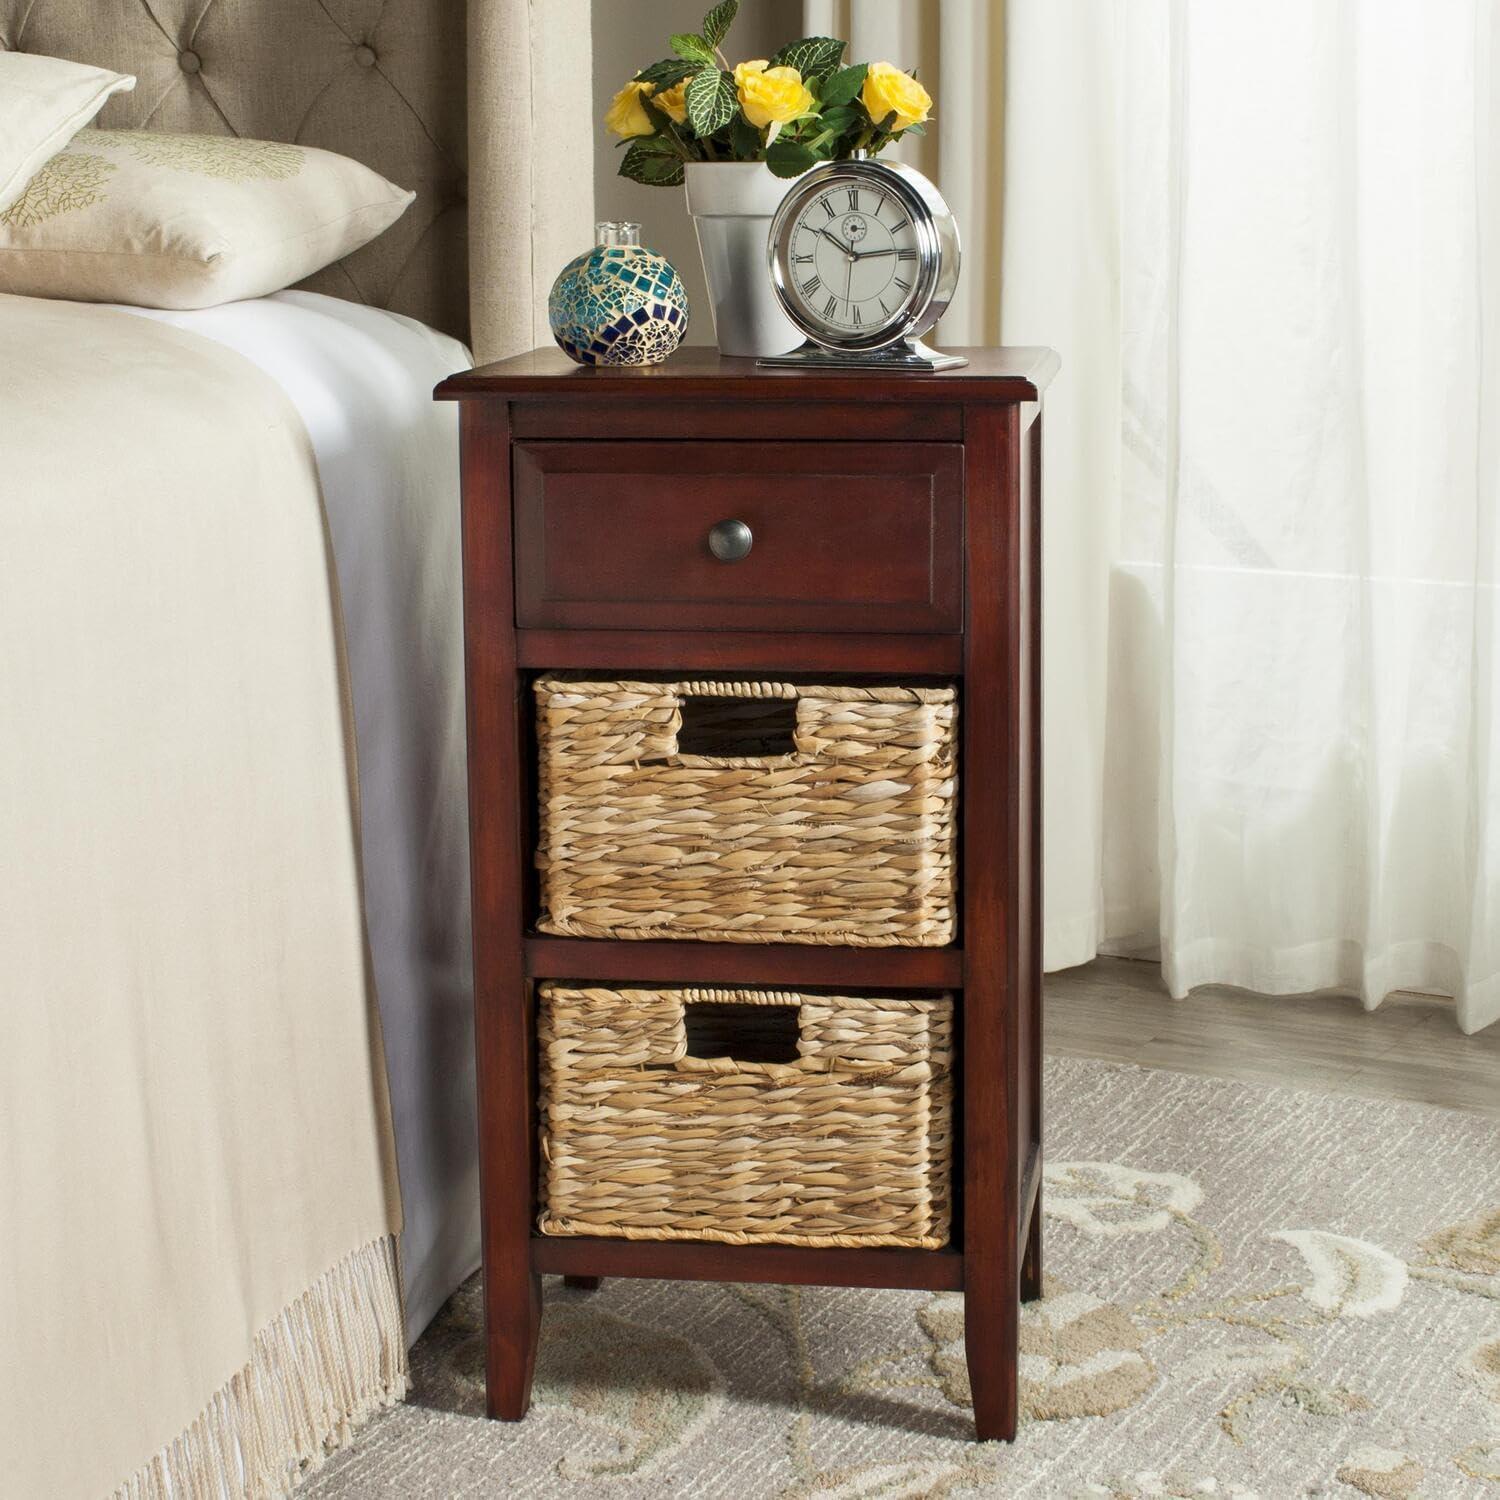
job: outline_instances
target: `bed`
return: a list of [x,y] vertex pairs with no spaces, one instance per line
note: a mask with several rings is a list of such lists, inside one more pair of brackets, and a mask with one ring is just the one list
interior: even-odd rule
[[163,322],[240,354],[273,380],[295,408],[312,444],[336,562],[356,734],[365,911],[384,1039],[403,1208],[401,1251],[408,1339],[413,1342],[449,1293],[479,1265],[474,1117],[460,600],[458,594],[457,433],[451,410],[430,400],[434,383],[470,361],[464,344],[415,320],[341,299],[299,290],[192,312],[116,309]]
[[588,46],[587,5],[566,0],[535,33],[525,0],[388,0],[265,0],[253,7],[110,0],[0,0],[0,45],[132,72],[138,88],[109,102],[98,123],[295,141],[349,154],[417,193],[395,228],[293,291],[186,313],[0,296],[0,408],[8,483],[0,486],[0,822],[5,861],[0,937],[11,980],[0,995],[0,1193],[8,1223],[0,1248],[0,1491],[24,1496],[282,1494],[366,1414],[405,1392],[405,1348],[479,1258],[473,1136],[456,466],[452,410],[430,402],[431,386],[478,351],[495,356],[544,339],[544,285],[587,233],[588,202],[541,204],[538,175],[588,156],[586,121],[530,139],[533,93],[575,73]]

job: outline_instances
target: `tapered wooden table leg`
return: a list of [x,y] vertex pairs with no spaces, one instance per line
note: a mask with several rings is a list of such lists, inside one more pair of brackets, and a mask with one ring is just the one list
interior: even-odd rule
[[530,1241],[536,1201],[534,1124],[536,1116],[532,1001],[521,958],[525,925],[524,873],[530,858],[527,736],[515,650],[510,518],[509,409],[502,404],[466,404],[462,410],[462,517],[477,1080],[488,1412],[491,1417],[517,1421],[527,1413],[542,1314],[541,1280],[530,1264]]
[[542,1312],[541,1277],[529,1273],[517,1283],[486,1289],[486,1375],[488,1416],[513,1422],[526,1416],[529,1405]]
[[993,1284],[970,1285],[965,1292],[965,1347],[973,1404],[976,1437],[980,1440],[1011,1441],[1015,1436],[1018,1418],[1017,1360],[1018,1356],[1018,1308],[1014,1280],[997,1278]]
[[1043,1224],[1042,1187],[1039,1183],[1021,1266],[1020,1295],[1023,1302],[1039,1301],[1043,1294]]

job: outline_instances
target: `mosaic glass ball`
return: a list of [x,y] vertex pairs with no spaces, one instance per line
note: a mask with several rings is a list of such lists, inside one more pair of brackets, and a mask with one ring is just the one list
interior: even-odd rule
[[570,262],[559,275],[548,298],[549,321],[556,341],[568,356],[581,364],[647,365],[663,361],[681,344],[689,322],[688,298],[678,273],[665,258],[637,244],[602,243]]

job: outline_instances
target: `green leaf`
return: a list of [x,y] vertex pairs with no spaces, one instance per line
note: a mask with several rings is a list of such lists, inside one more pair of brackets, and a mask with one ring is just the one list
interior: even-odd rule
[[763,134],[737,110],[730,123],[730,143],[735,160],[752,161],[760,159],[763,148]]
[[672,123],[669,116],[663,111],[653,104],[649,98],[643,96],[639,101],[644,111],[657,133],[657,138],[666,137],[670,140],[670,135]]
[[766,162],[773,174],[782,178],[795,178],[816,164],[817,158],[804,143],[779,137],[770,146],[766,155]]
[[685,102],[689,124],[698,137],[703,138],[712,135],[730,123],[736,113],[738,101],[735,86],[731,76],[717,69],[704,69],[693,77],[685,92]]
[[926,134],[925,126],[921,124],[914,124],[897,133],[897,139],[909,134],[920,137]]
[[735,18],[739,7],[739,0],[723,0],[707,13],[702,24],[702,36],[710,47],[718,47],[723,40]]
[[840,106],[849,104],[858,95],[866,77],[867,64],[860,64],[841,69],[829,78],[822,92],[822,101],[825,106]]
[[635,75],[634,81],[653,84],[657,89],[669,89],[681,80],[694,74],[703,66],[702,62],[674,58],[657,62]]
[[629,143],[638,147],[643,153],[670,156],[680,158],[682,153],[675,141],[669,135],[658,134],[653,136],[636,137]]
[[632,142],[620,164],[618,175],[643,184],[657,186],[676,186],[682,184],[685,176],[681,159],[675,155],[648,148],[645,142],[653,138],[641,138]]
[[704,38],[696,34],[684,33],[674,35],[669,39],[671,48],[680,58],[708,65],[715,64],[714,50]]
[[818,133],[841,134],[862,121],[862,117],[860,113],[848,105],[841,105],[824,110],[819,117]]
[[826,37],[811,37],[798,40],[780,49],[770,61],[768,66],[790,66],[796,68],[804,79],[826,77],[837,70],[846,45],[842,40]]

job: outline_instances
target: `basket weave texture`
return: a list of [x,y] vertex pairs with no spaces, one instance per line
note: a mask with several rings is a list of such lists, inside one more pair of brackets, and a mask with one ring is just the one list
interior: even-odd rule
[[[933,1249],[948,1243],[951,1212],[953,1010],[950,996],[921,1000],[832,996],[736,989],[577,988],[546,982],[540,986],[538,1031],[541,1168],[539,1227],[545,1234],[777,1243],[825,1247],[898,1246]],[[688,1055],[685,1009],[694,1005],[746,1007],[753,1035],[755,1006],[797,1008],[796,1061],[767,1063]]]
[[[815,943],[860,946],[943,946],[953,941],[955,922],[956,693],[950,687],[804,686],[770,682],[573,681],[551,676],[538,680],[540,930],[556,934],[601,938]],[[776,698],[796,704],[791,753],[720,755],[679,753],[683,703],[694,698],[696,743],[742,744],[746,720]]]

